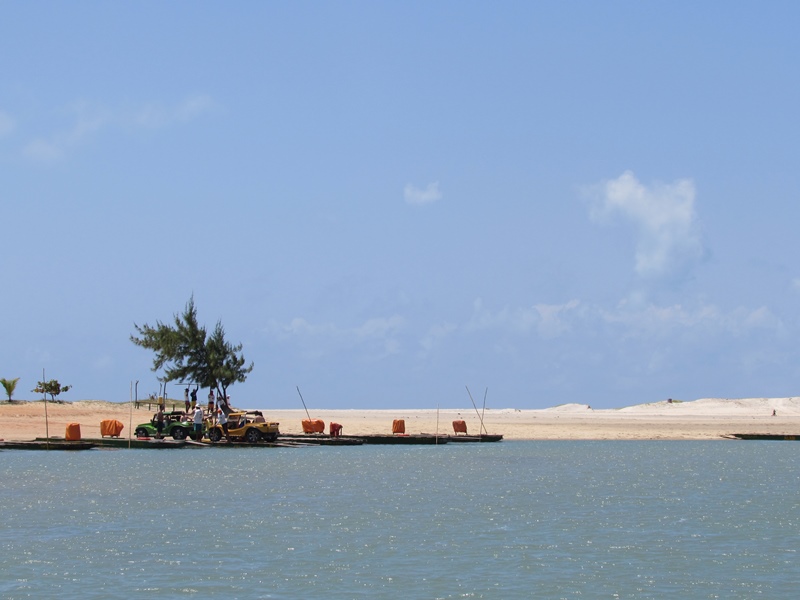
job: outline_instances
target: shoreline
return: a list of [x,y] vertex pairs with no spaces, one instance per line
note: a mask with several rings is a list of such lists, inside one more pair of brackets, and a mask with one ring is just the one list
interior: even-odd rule
[[[503,435],[505,440],[701,440],[720,439],[734,433],[752,433],[786,435],[800,435],[800,398],[701,399],[692,401],[657,402],[612,409],[592,409],[586,405],[569,404],[542,409],[487,408],[483,416],[486,433]],[[100,421],[115,418],[124,424],[122,437],[127,438],[131,429],[151,418],[154,411],[143,408],[132,408],[130,402],[84,400],[59,403],[47,402],[47,426],[45,420],[44,400],[0,402],[0,438],[9,441],[27,441],[48,434],[53,437],[63,436],[68,423],[80,423],[82,438],[100,438]],[[309,410],[311,418],[324,420],[327,432],[330,422],[341,423],[345,435],[391,434],[392,420],[403,419],[408,434],[428,433],[453,434],[452,420],[465,420],[469,434],[481,433],[480,418],[474,409],[331,409]],[[301,421],[307,417],[304,409],[259,409],[269,421],[279,421],[281,433],[302,435]]]

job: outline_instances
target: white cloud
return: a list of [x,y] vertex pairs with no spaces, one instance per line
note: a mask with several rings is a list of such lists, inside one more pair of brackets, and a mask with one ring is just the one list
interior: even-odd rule
[[423,358],[429,355],[444,340],[458,329],[457,325],[450,323],[442,323],[430,327],[428,331],[420,341],[421,351],[419,356]]
[[542,337],[555,337],[566,331],[570,326],[569,318],[574,314],[580,303],[576,300],[572,300],[567,303],[562,305],[554,305],[538,304],[533,307],[538,317],[537,327],[539,332]]
[[176,108],[174,112],[176,119],[183,121],[189,121],[198,117],[214,108],[214,103],[210,96],[204,95],[195,95],[186,99]]
[[343,328],[331,323],[313,324],[303,318],[298,317],[293,319],[288,324],[283,324],[273,321],[263,330],[267,333],[274,334],[283,339],[293,339],[303,344],[308,344],[314,348],[313,353],[318,356],[330,352],[335,352],[340,349],[356,347],[364,343],[371,348],[377,343],[383,346],[383,354],[393,354],[398,352],[400,347],[396,337],[406,327],[405,319],[397,314],[389,317],[378,317],[368,319],[361,324],[351,328]]
[[703,304],[690,308],[680,305],[661,306],[636,300],[622,300],[613,310],[572,300],[562,304],[538,304],[527,307],[510,308],[506,307],[494,311],[485,307],[481,299],[474,301],[472,317],[463,329],[467,333],[490,332],[510,333],[521,338],[533,334],[542,339],[553,339],[568,334],[582,335],[589,331],[603,330],[618,339],[642,337],[668,337],[680,334],[741,337],[757,331],[767,331],[780,336],[786,332],[785,324],[766,307],[748,309],[741,307],[725,313],[713,305]]
[[472,331],[478,330],[500,329],[519,334],[525,334],[534,329],[542,338],[550,338],[558,336],[571,328],[571,321],[579,313],[580,301],[572,300],[564,304],[555,305],[549,304],[538,304],[528,307],[521,307],[513,309],[506,307],[496,312],[485,309],[481,299],[474,301],[472,317],[466,328]]
[[23,149],[23,154],[29,158],[35,160],[42,162],[52,162],[63,157],[63,148],[54,140],[49,140],[37,139],[28,143]]
[[177,105],[173,106],[166,106],[159,104],[148,104],[135,111],[133,116],[130,120],[137,126],[149,128],[158,128],[165,127],[178,122],[186,122],[196,119],[213,108],[215,104],[210,96],[199,94],[187,98]]
[[29,158],[45,162],[53,161],[62,157],[67,150],[80,144],[109,123],[110,119],[109,113],[101,109],[90,109],[84,105],[78,105],[73,110],[78,113],[74,123],[70,128],[56,133],[47,138],[34,139],[23,148],[23,153]]
[[[125,129],[138,128],[156,129],[193,120],[212,109],[215,103],[208,95],[194,95],[171,107],[166,107],[159,104],[148,104],[135,109],[123,108],[113,110],[99,107],[93,107],[85,103],[78,103],[69,109],[68,113],[74,115],[73,122],[60,130],[48,136],[43,136],[32,140],[23,147],[23,154],[29,158],[44,162],[51,162],[62,158],[68,151],[85,142],[102,129],[107,128]],[[0,111],[0,136],[3,132],[3,115]]]
[[694,203],[696,192],[692,180],[678,180],[671,184],[655,184],[649,187],[642,185],[629,170],[618,178],[601,184],[600,204],[594,211],[592,216],[598,219],[620,214],[634,224],[638,235],[635,260],[635,271],[641,276],[658,276],[686,270],[703,257],[705,253],[698,230]]
[[784,323],[766,307],[760,307],[756,309],[737,308],[725,314],[714,305],[701,305],[690,309],[679,304],[668,306],[658,306],[651,304],[642,306],[623,301],[613,311],[603,310],[596,311],[605,323],[621,327],[625,336],[669,336],[679,330],[701,335],[728,335],[739,337],[756,330],[767,330],[777,334],[785,333]]
[[403,318],[398,315],[387,318],[371,318],[361,325],[352,330],[356,337],[363,339],[385,337],[393,334],[402,329],[404,322]]
[[432,203],[441,199],[442,195],[439,189],[439,182],[429,183],[425,189],[420,189],[409,183],[405,186],[404,193],[405,201],[410,204],[421,205]]
[[11,116],[1,110],[0,111],[0,137],[7,135],[14,129],[15,123]]

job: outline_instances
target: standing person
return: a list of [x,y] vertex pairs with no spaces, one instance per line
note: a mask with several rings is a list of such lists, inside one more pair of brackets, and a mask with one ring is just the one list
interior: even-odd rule
[[215,398],[213,389],[210,389],[208,396],[208,412],[212,418],[215,413]]
[[201,441],[203,436],[202,432],[203,422],[203,411],[201,406],[196,405],[194,410],[194,414],[193,418],[195,439],[197,442]]
[[217,409],[218,421],[223,430],[225,437],[227,442],[230,443],[230,439],[228,431],[228,421],[227,416],[224,411],[223,412],[221,408]]
[[199,385],[196,385],[196,387],[191,393],[191,410],[194,411],[197,405],[197,392],[199,388]]
[[187,414],[190,410],[189,389],[190,388],[186,387],[184,392],[185,410]]
[[164,425],[164,415],[163,406],[159,405],[158,411],[156,414],[156,432],[157,430],[156,437],[158,439],[162,439],[162,433]]

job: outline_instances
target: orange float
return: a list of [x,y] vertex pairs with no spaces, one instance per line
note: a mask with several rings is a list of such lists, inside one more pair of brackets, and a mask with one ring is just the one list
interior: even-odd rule
[[461,420],[454,420],[452,423],[455,434],[462,433],[467,434],[467,427],[465,421]]
[[101,437],[119,437],[124,427],[124,425],[119,421],[115,419],[102,420],[100,427],[101,433]]
[[81,440],[80,423],[70,423],[66,425],[65,440],[68,441],[77,441]]
[[302,420],[303,433],[324,433],[325,425],[324,421],[318,419],[312,420]]

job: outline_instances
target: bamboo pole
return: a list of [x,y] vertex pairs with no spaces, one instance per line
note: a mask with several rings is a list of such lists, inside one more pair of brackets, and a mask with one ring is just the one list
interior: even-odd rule
[[[130,401],[129,422],[129,434],[128,432],[129,449],[131,449],[132,441],[132,418],[134,401],[133,398],[133,382],[131,382],[131,392],[129,396]],[[138,400],[138,379],[136,382],[136,397]]]
[[481,422],[483,426],[484,432],[488,434],[488,430],[486,432],[485,425],[483,425],[484,421],[486,402],[486,398],[488,393],[488,386],[485,391],[482,410],[481,418]]
[[299,386],[296,386],[299,395],[304,408],[307,414],[309,421],[311,420],[310,415],[305,403],[302,395],[299,389]]
[[[46,392],[43,392],[43,396],[45,409],[46,429],[46,449],[48,450],[50,449],[49,440],[49,422],[47,404],[47,396]],[[46,378],[45,375],[45,370],[43,367],[42,383],[43,391]]]
[[[473,398],[469,390],[468,386],[465,386],[467,390],[469,396],[472,402],[473,406],[480,421],[481,425],[481,431],[486,431],[486,433],[488,433],[484,425],[483,418],[478,410]],[[488,393],[488,389],[487,387],[487,391]]]

